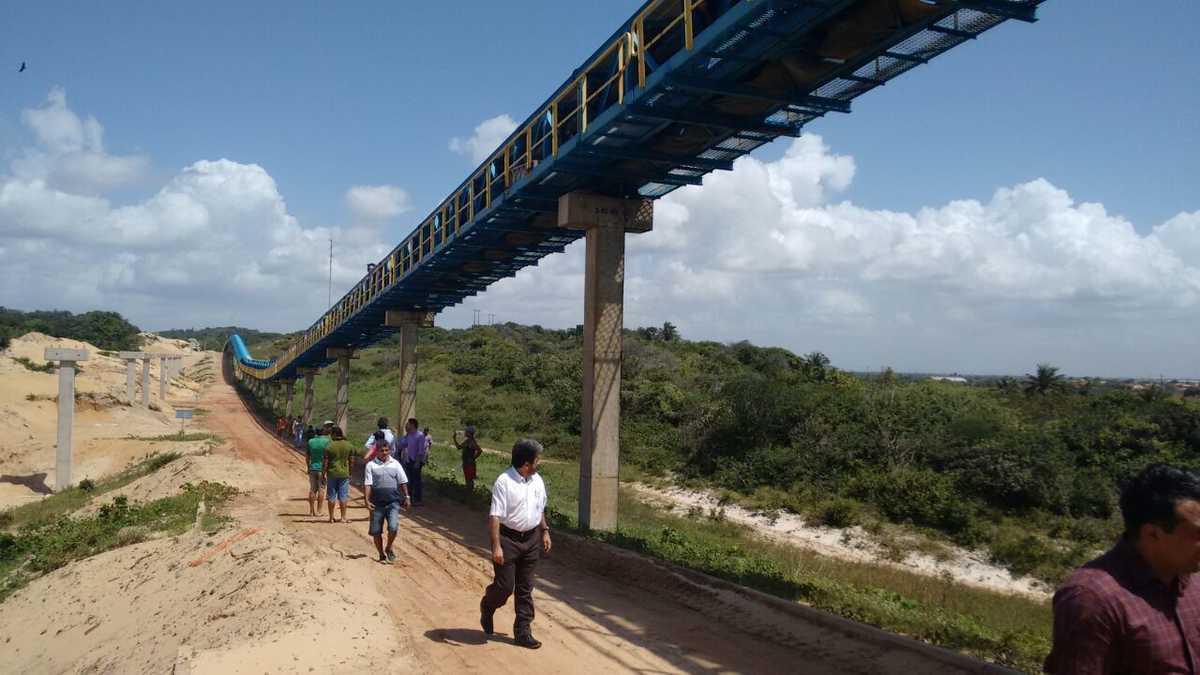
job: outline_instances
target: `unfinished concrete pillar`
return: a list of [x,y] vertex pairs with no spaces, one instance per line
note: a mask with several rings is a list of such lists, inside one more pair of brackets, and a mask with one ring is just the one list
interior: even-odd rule
[[304,394],[302,414],[303,422],[305,426],[311,424],[314,395],[314,377],[318,370],[317,368],[301,368],[297,371],[304,376]]
[[131,407],[136,403],[136,372],[137,360],[149,357],[145,352],[122,351],[117,355],[126,362],[126,367],[127,401]]
[[45,348],[44,358],[48,361],[59,361],[58,417],[55,471],[55,491],[61,491],[71,486],[72,435],[73,429],[75,366],[77,362],[88,360],[90,354],[84,349],[71,349]]
[[599,530],[615,530],[617,523],[617,507],[619,460],[620,397],[623,317],[623,289],[625,232],[649,232],[653,218],[653,201],[641,199],[622,199],[578,192],[561,196],[558,205],[558,226],[586,231],[581,455],[580,460],[579,519],[581,527]]
[[348,424],[348,410],[350,378],[350,362],[354,355],[354,349],[349,347],[333,347],[327,349],[327,357],[337,359],[337,386],[335,402],[335,410],[334,423],[349,437]]
[[396,429],[403,429],[406,421],[416,416],[417,378],[417,367],[416,350],[419,327],[433,327],[434,313],[424,311],[388,310],[385,315],[385,325],[399,329],[400,347],[397,418],[393,422]]
[[169,355],[159,355],[160,374],[159,383],[159,396],[160,404],[166,404],[169,377],[167,363]]
[[149,407],[150,391],[150,372],[151,354],[144,354],[144,358],[142,358],[142,407]]

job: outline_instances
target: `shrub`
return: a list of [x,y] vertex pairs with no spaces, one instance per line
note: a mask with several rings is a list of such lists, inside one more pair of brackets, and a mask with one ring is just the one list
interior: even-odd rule
[[835,497],[818,504],[815,514],[816,520],[818,524],[830,527],[841,528],[851,527],[860,523],[862,519],[862,507],[860,503],[852,499]]
[[876,505],[887,518],[896,522],[907,522],[955,531],[963,528],[970,519],[972,508],[957,491],[953,476],[937,472],[931,469],[910,467],[897,467],[885,471],[863,470],[850,482],[849,489],[853,496]]

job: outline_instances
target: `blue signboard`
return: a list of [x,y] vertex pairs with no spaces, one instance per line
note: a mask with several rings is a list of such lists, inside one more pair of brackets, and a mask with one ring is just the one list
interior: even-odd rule
[[179,409],[175,411],[175,417],[178,419],[191,419],[193,416],[193,410],[189,409]]

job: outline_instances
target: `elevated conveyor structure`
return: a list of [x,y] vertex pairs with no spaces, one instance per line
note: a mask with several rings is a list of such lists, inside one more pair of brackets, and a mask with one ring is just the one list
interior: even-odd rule
[[614,197],[656,199],[683,185],[696,185],[708,171],[732,168],[733,160],[779,137],[799,135],[804,125],[829,113],[850,113],[852,100],[1008,20],[1035,21],[1040,0],[648,0],[407,237],[298,338],[281,357],[268,362],[252,358],[236,335],[226,349],[241,376],[259,380],[294,380],[301,369],[322,367],[336,360],[329,348],[362,348],[397,331],[384,320],[388,309],[432,314],[453,305],[584,236],[584,231],[558,227],[559,197],[579,190]]

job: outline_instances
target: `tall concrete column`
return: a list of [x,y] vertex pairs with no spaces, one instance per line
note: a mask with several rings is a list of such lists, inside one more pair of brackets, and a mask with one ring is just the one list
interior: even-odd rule
[[305,426],[311,424],[314,395],[314,377],[318,369],[314,368],[302,368],[297,371],[304,376],[304,394],[302,415],[302,419]]
[[350,378],[350,362],[354,355],[354,349],[346,347],[327,348],[328,357],[337,358],[337,386],[335,402],[335,411],[334,422],[343,432],[349,435],[348,424],[348,410]]
[[88,360],[89,356],[87,350],[47,348],[44,355],[47,361],[59,361],[58,407],[55,491],[61,491],[71,486],[72,435],[73,429],[75,368],[76,362]]
[[399,329],[400,347],[397,418],[393,422],[396,429],[402,429],[407,419],[416,417],[417,377],[417,365],[416,350],[419,327],[433,327],[434,314],[432,312],[399,310],[388,310],[385,315],[385,325]]
[[150,366],[151,360],[150,355],[146,355],[142,360],[142,407],[149,407],[150,391]]
[[653,203],[648,200],[628,200],[577,192],[564,195],[559,201],[558,223],[560,227],[586,230],[582,414],[579,504],[579,522],[582,527],[598,530],[615,530],[617,522],[624,262],[625,232],[648,232],[652,226]]
[[285,392],[286,396],[285,407],[285,418],[291,423],[292,418],[294,391],[294,380],[287,380],[285,383]]
[[136,372],[137,360],[141,359],[148,358],[148,354],[142,352],[122,351],[117,355],[126,362],[126,368],[127,400],[130,406],[134,405],[136,401]]
[[166,404],[169,377],[167,363],[169,357],[162,354],[159,358],[160,371],[159,386],[159,396],[160,404]]

